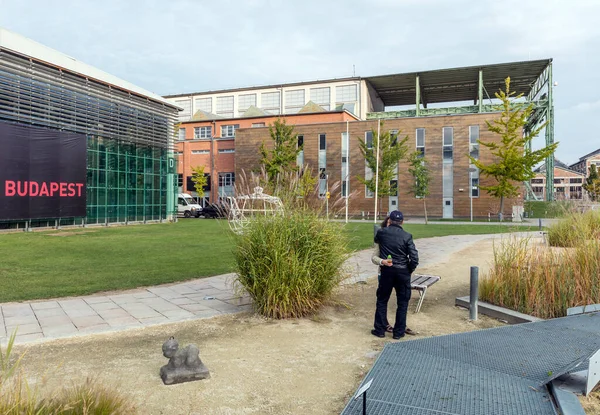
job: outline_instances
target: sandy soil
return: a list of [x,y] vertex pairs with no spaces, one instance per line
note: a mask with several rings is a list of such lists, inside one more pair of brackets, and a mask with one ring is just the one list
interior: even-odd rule
[[[101,334],[55,341],[17,348],[17,352],[28,349],[22,362],[25,372],[36,382],[45,379],[43,387],[49,389],[95,377],[117,387],[134,400],[141,414],[339,414],[382,348],[392,338],[378,339],[370,334],[374,310],[376,278],[367,283],[340,287],[335,297],[342,305],[327,307],[312,318],[287,321],[266,320],[249,314],[240,314],[109,334]],[[482,274],[487,269],[492,258],[492,241],[484,241],[462,251],[451,260],[421,269],[421,272],[441,275],[443,279],[431,288],[420,313],[413,314],[415,303],[411,302],[408,326],[420,333],[416,338],[494,327],[503,324],[483,316],[476,322],[469,322],[468,311],[453,306],[455,297],[469,294],[469,265],[478,265]],[[199,345],[201,358],[211,372],[211,379],[170,386],[162,385],[158,370],[168,361],[161,354],[161,345],[170,336],[175,336],[181,345],[192,343]],[[600,398],[583,398],[590,414],[600,406]],[[396,303],[390,300],[390,311]]]

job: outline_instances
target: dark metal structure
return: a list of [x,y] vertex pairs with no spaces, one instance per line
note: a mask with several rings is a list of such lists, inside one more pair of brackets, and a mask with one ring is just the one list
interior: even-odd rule
[[[435,337],[419,340],[388,343],[361,385],[373,380],[367,400],[367,414],[388,415],[490,415],[557,415],[557,410],[547,385],[553,380],[565,374],[586,369],[591,356],[600,349],[600,313],[593,313],[465,333]],[[352,399],[343,411],[341,415],[362,414],[362,402]]]

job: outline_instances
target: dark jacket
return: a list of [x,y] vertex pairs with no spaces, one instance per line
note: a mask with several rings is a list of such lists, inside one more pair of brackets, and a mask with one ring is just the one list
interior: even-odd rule
[[386,259],[391,255],[394,268],[407,269],[411,273],[415,270],[419,263],[418,252],[414,244],[413,239],[411,234],[407,232],[399,225],[391,224],[391,225],[378,231],[375,237],[375,243],[379,244],[380,257]]

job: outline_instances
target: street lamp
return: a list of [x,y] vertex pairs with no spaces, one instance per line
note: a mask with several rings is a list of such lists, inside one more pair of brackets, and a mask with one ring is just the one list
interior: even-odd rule
[[472,173],[477,171],[477,169],[473,167],[469,167],[468,169],[469,175],[469,188],[470,208],[470,221],[473,222],[473,197],[472,192],[473,188],[472,181]]

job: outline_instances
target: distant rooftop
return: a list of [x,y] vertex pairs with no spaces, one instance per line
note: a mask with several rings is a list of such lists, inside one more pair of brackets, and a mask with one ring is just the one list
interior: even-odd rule
[[515,62],[424,71],[376,76],[339,78],[282,84],[276,84],[243,88],[217,90],[182,94],[168,95],[164,98],[173,98],[262,89],[298,86],[313,84],[362,80],[366,80],[378,94],[386,106],[415,105],[416,85],[416,77],[419,76],[419,80],[423,104],[476,100],[478,95],[479,69],[483,72],[484,97],[494,97],[494,93],[504,87],[504,81],[506,77],[511,77],[511,89],[518,93],[529,94],[535,82],[552,61],[552,59]]

